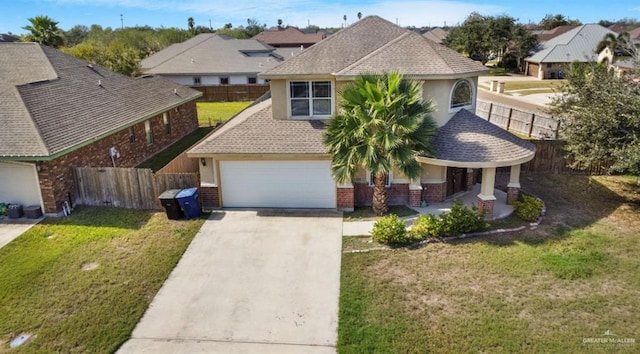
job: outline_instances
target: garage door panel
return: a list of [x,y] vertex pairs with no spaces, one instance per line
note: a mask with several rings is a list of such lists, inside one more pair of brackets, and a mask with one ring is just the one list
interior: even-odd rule
[[221,161],[220,166],[223,207],[271,207],[294,208],[336,208],[336,199],[335,182],[331,176],[330,161]]
[[6,162],[0,162],[0,202],[9,203],[18,203],[24,205],[40,205],[41,203],[39,184],[35,168],[32,164],[26,164]]

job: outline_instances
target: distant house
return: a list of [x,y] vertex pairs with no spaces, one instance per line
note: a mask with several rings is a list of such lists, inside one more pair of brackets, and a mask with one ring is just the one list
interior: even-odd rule
[[73,167],[133,167],[148,159],[194,130],[198,127],[195,99],[200,96],[199,92],[160,77],[150,75],[135,79],[112,72],[38,43],[0,43],[0,148],[0,202],[40,206],[45,213],[56,214],[62,211],[64,202],[74,203],[75,197]]
[[562,77],[564,68],[568,64],[575,61],[581,62],[592,61],[597,59],[596,49],[598,44],[608,32],[614,34],[616,33],[598,24],[588,24],[579,26],[551,39],[539,43],[538,47],[533,55],[525,59],[526,65],[526,75],[536,77],[540,79],[553,79]]
[[538,38],[538,42],[543,42],[548,41],[573,29],[579,26],[575,25],[562,25],[549,30],[543,30],[541,31],[537,34]]
[[3,42],[15,42],[19,40],[19,38],[15,36],[8,34],[4,34],[0,33],[0,43]]
[[295,27],[290,26],[284,27],[280,26],[263,31],[252,38],[276,48],[287,47],[289,48],[294,47],[301,47],[306,48],[321,41],[326,37],[325,33],[320,31],[313,33],[306,33]]
[[180,84],[189,86],[204,93],[203,100],[212,101],[254,100],[268,91],[268,85],[266,81],[258,77],[258,73],[273,67],[287,58],[294,56],[301,52],[301,48],[276,48],[254,39],[236,39],[223,35],[208,33],[202,33],[182,43],[174,44],[142,60],[141,68],[144,73],[160,75]]
[[437,43],[442,44],[443,44],[446,38],[448,33],[443,29],[438,27],[436,27],[424,33],[423,36]]

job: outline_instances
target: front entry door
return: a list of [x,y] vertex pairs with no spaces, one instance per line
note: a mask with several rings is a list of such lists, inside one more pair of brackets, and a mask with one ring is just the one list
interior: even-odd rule
[[463,168],[447,167],[447,197],[448,197],[462,191],[466,190],[467,174],[467,168]]

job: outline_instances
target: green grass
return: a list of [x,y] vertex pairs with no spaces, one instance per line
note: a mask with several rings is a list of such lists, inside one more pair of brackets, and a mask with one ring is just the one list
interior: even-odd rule
[[533,94],[537,94],[546,93],[550,94],[555,92],[553,89],[549,88],[542,88],[540,89],[533,89],[521,90],[517,92],[520,95],[524,96]]
[[[164,213],[113,208],[84,208],[78,208],[70,217],[46,219],[0,250],[0,353],[8,349],[8,342],[23,331],[37,336],[31,343],[19,348],[21,353],[113,352],[126,340],[153,298],[203,223],[202,219],[175,221],[168,220]],[[93,263],[98,265],[94,270],[82,270],[83,266]]]
[[490,72],[486,75],[484,76],[508,76],[509,73],[506,68],[492,67],[490,68]]
[[[622,338],[638,338],[640,319],[636,312],[640,305],[640,239],[640,195],[633,177],[535,176],[522,177],[522,183],[527,191],[544,199],[547,205],[547,215],[543,223],[534,230],[429,245],[413,251],[378,252],[343,254],[342,263],[338,348],[340,353],[385,352],[438,353],[479,352],[637,352],[639,346],[584,344],[582,338],[602,337],[608,329]],[[344,244],[352,248],[364,242],[364,238],[345,238]],[[508,219],[504,225],[513,225]]]
[[200,126],[215,126],[217,123],[226,121],[245,108],[253,102],[247,101],[243,101],[241,102],[196,102],[197,107],[198,117]]
[[[353,212],[344,212],[343,217],[345,221],[358,221],[377,220],[381,217],[375,215],[371,207],[356,207]],[[418,214],[415,210],[403,205],[398,205],[394,206],[388,206],[388,214],[394,214],[400,217],[405,217]]]
[[208,127],[200,127],[198,129],[149,159],[138,166],[138,168],[148,168],[155,172],[161,169],[183,152],[192,146],[197,142],[208,134],[214,128]]

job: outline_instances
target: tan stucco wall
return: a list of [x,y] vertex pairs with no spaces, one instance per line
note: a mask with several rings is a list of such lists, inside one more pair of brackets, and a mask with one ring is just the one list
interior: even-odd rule
[[202,166],[201,162],[199,165],[200,176],[201,182],[201,186],[217,186],[217,182],[215,176],[215,160],[210,158],[205,158],[206,166]]
[[287,90],[286,80],[271,80],[270,84],[272,101],[272,111],[274,119],[288,119],[287,96]]
[[[432,115],[438,127],[443,126],[460,109],[450,110],[450,103],[453,86],[460,79],[451,79],[449,80],[425,80],[423,84],[423,98],[432,100],[435,110]],[[464,108],[474,113],[475,113],[476,105],[478,78],[477,77],[464,78],[471,83],[473,92],[472,105]]]
[[424,183],[440,183],[446,180],[446,166],[439,166],[427,164],[422,164],[422,176],[421,181]]

